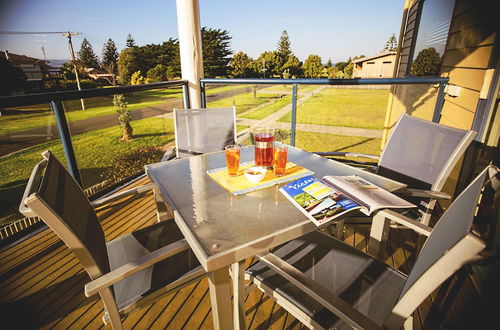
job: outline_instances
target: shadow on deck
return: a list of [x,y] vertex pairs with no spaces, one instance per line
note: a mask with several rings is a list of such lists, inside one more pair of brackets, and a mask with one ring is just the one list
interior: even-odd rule
[[[101,321],[103,306],[99,297],[85,298],[83,288],[90,280],[82,267],[73,255],[51,230],[47,229],[13,246],[0,252],[0,317],[3,329],[58,328],[111,328]],[[425,301],[414,314],[414,329],[463,328],[480,325],[478,318],[486,322],[477,312],[493,309],[493,306],[481,306],[484,297],[474,276],[472,267],[460,272]],[[203,279],[177,292],[168,294],[153,304],[130,314],[123,323],[125,329],[164,328],[176,329],[183,328],[213,328],[207,279]],[[152,194],[148,193],[116,202],[98,213],[108,240],[156,222],[155,204]],[[271,299],[255,288],[247,295],[245,303],[247,327],[253,329],[283,329],[302,328],[301,324]],[[414,262],[416,235],[408,230],[392,229],[384,262],[406,273],[410,270]],[[369,225],[347,225],[345,242],[361,250],[366,250]],[[147,183],[146,177],[125,188]]]

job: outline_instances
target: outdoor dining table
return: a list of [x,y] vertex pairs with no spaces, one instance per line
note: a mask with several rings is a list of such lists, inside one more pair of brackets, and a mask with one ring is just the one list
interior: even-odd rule
[[[208,276],[214,328],[244,328],[243,290],[243,263],[245,259],[267,251],[276,246],[319,228],[279,192],[280,184],[240,195],[234,195],[208,176],[207,170],[225,167],[225,155],[223,151],[165,162],[147,165],[146,172],[151,181],[156,185],[163,199],[174,210],[174,219]],[[320,178],[325,175],[357,175],[389,191],[396,191],[404,189],[406,185],[339,162],[330,160],[291,146],[288,151],[288,160],[314,172],[314,176]],[[241,162],[254,161],[254,146],[241,147]],[[234,299],[232,305],[230,289],[231,284],[229,269],[231,271]]]

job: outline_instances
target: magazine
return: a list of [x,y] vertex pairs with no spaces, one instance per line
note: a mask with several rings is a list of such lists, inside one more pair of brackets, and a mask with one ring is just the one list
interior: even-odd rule
[[385,208],[412,208],[416,206],[393,194],[357,176],[326,176],[321,180],[311,175],[299,179],[289,183],[280,188],[280,191],[310,219],[318,226],[337,218],[346,213],[358,210],[368,215],[378,209]]

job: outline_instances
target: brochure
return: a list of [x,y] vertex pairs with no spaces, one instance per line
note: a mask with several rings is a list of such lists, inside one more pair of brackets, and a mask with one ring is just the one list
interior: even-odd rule
[[280,191],[310,219],[318,226],[337,218],[346,213],[358,210],[368,215],[377,210],[383,208],[412,208],[416,206],[393,194],[357,176],[324,176],[322,180],[310,175],[289,183],[280,188]]

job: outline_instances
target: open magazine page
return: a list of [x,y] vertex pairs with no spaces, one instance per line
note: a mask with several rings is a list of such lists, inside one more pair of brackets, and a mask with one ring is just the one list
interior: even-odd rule
[[325,184],[313,176],[307,176],[289,183],[283,186],[280,190],[283,194],[318,226],[336,218],[349,211],[359,209],[359,205],[346,197],[346,196]]
[[341,191],[367,209],[369,214],[378,209],[383,208],[412,208],[416,206],[397,196],[357,176],[325,176],[323,179],[329,184]]

